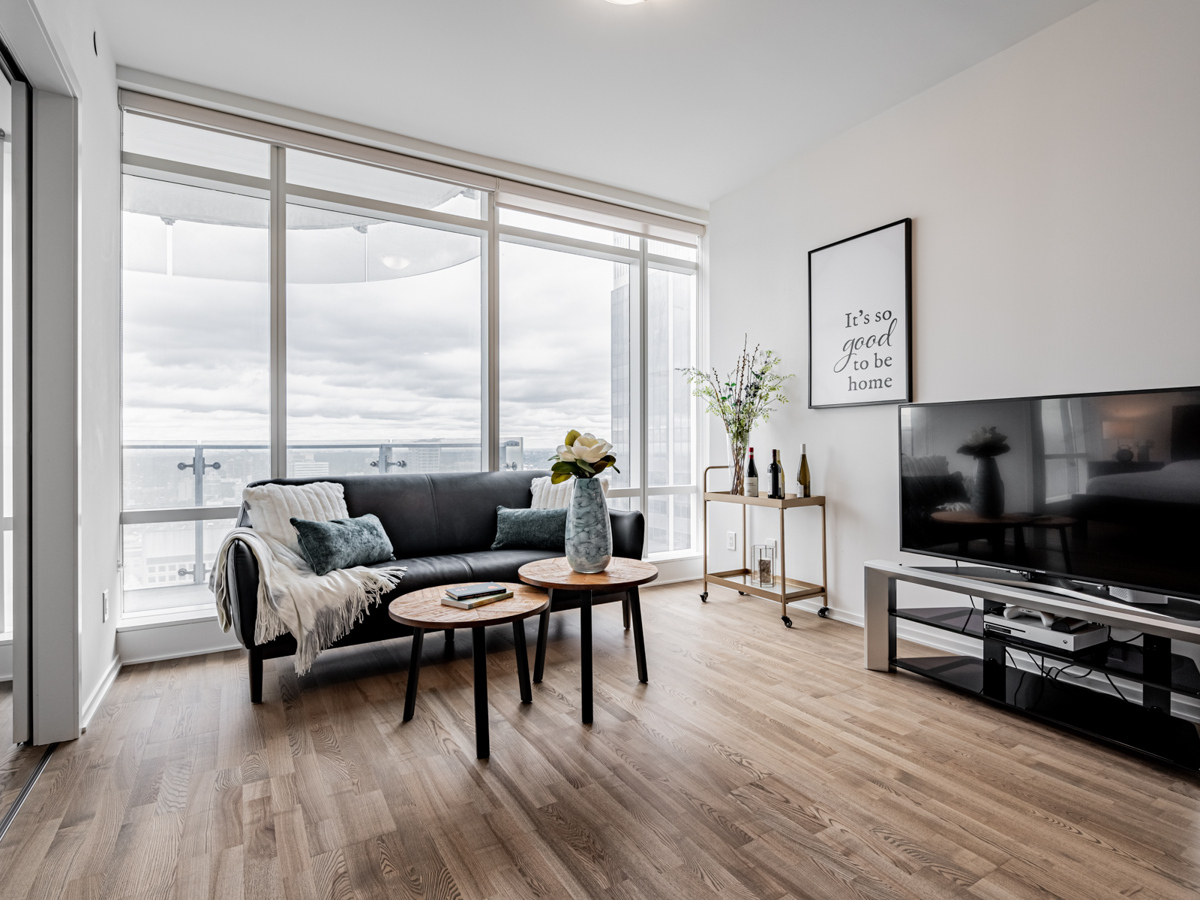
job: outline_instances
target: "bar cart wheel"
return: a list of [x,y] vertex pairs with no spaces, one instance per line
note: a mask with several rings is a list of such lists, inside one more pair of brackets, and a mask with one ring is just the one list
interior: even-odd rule
[[706,603],[708,599],[708,593],[709,592],[705,591],[700,593],[700,597],[701,601]]
[[828,607],[821,607],[817,612],[818,617],[823,618],[827,618],[828,614]]
[[786,628],[792,628],[793,626],[792,620],[786,615],[781,617],[781,618]]

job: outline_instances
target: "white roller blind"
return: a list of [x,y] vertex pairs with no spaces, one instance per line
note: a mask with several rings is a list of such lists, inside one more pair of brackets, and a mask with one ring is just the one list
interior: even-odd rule
[[501,179],[496,194],[497,205],[511,209],[575,222],[694,247],[705,231],[704,225],[601,201]]

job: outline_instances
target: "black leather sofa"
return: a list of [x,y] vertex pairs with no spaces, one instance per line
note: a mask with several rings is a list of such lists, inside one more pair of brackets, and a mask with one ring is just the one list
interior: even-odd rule
[[[395,596],[442,584],[477,581],[518,581],[517,570],[527,562],[562,554],[533,550],[490,550],[496,534],[496,507],[528,508],[532,503],[531,480],[550,473],[546,471],[377,475],[263,480],[252,484],[303,484],[321,481],[342,483],[349,516],[378,515],[393,545],[398,565],[408,566],[401,584],[333,646],[340,647],[412,635],[412,629],[391,620],[386,607]],[[289,634],[257,646],[253,641],[257,610],[258,565],[252,553],[240,543],[228,555],[233,631],[248,650],[251,700],[257,704],[262,698],[263,660],[292,655],[297,647]],[[641,559],[646,528],[641,512],[611,510],[614,556]],[[551,611],[578,608],[579,595],[555,591]],[[623,600],[626,628],[629,624],[629,605],[626,593],[596,596],[595,603]],[[251,525],[244,504],[236,524]]]

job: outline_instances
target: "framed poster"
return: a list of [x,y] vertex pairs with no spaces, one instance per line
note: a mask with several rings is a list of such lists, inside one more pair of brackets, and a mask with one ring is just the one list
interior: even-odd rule
[[810,408],[819,408],[907,402],[911,401],[911,217],[809,251]]

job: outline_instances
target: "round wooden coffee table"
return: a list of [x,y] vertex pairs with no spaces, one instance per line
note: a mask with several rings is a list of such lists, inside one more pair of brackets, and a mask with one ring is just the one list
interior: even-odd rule
[[[577,573],[570,568],[565,558],[544,559],[526,564],[517,571],[523,582],[548,589],[551,603],[556,590],[580,593],[582,723],[591,725],[593,717],[592,601],[595,594],[628,592],[634,635],[639,682],[646,683],[648,679],[638,586],[653,581],[658,575],[658,569],[649,563],[627,558],[614,557],[604,572],[592,574]],[[534,682],[541,682],[543,674],[548,630],[549,606],[541,615],[537,645]]]
[[523,584],[505,583],[504,587],[513,592],[513,597],[470,610],[443,605],[440,600],[448,588],[459,586],[450,584],[433,587],[401,596],[390,603],[388,611],[391,619],[414,628],[403,718],[407,723],[414,714],[424,631],[471,628],[473,644],[475,724],[476,728],[477,758],[486,759],[490,754],[486,667],[485,626],[512,623],[522,703],[532,703],[532,698],[523,620],[547,609],[549,604],[548,596]]
[[960,532],[958,537],[960,552],[965,555],[967,541],[976,536],[987,538],[998,561],[1004,556],[1004,537],[1006,529],[1012,529],[1014,534],[1014,547],[1019,559],[1024,559],[1025,553],[1023,527],[1031,523],[1035,517],[1028,514],[1018,513],[1009,513],[994,517],[984,517],[967,510],[960,511],[940,510],[932,513],[930,517],[933,521],[946,525],[954,526]]

